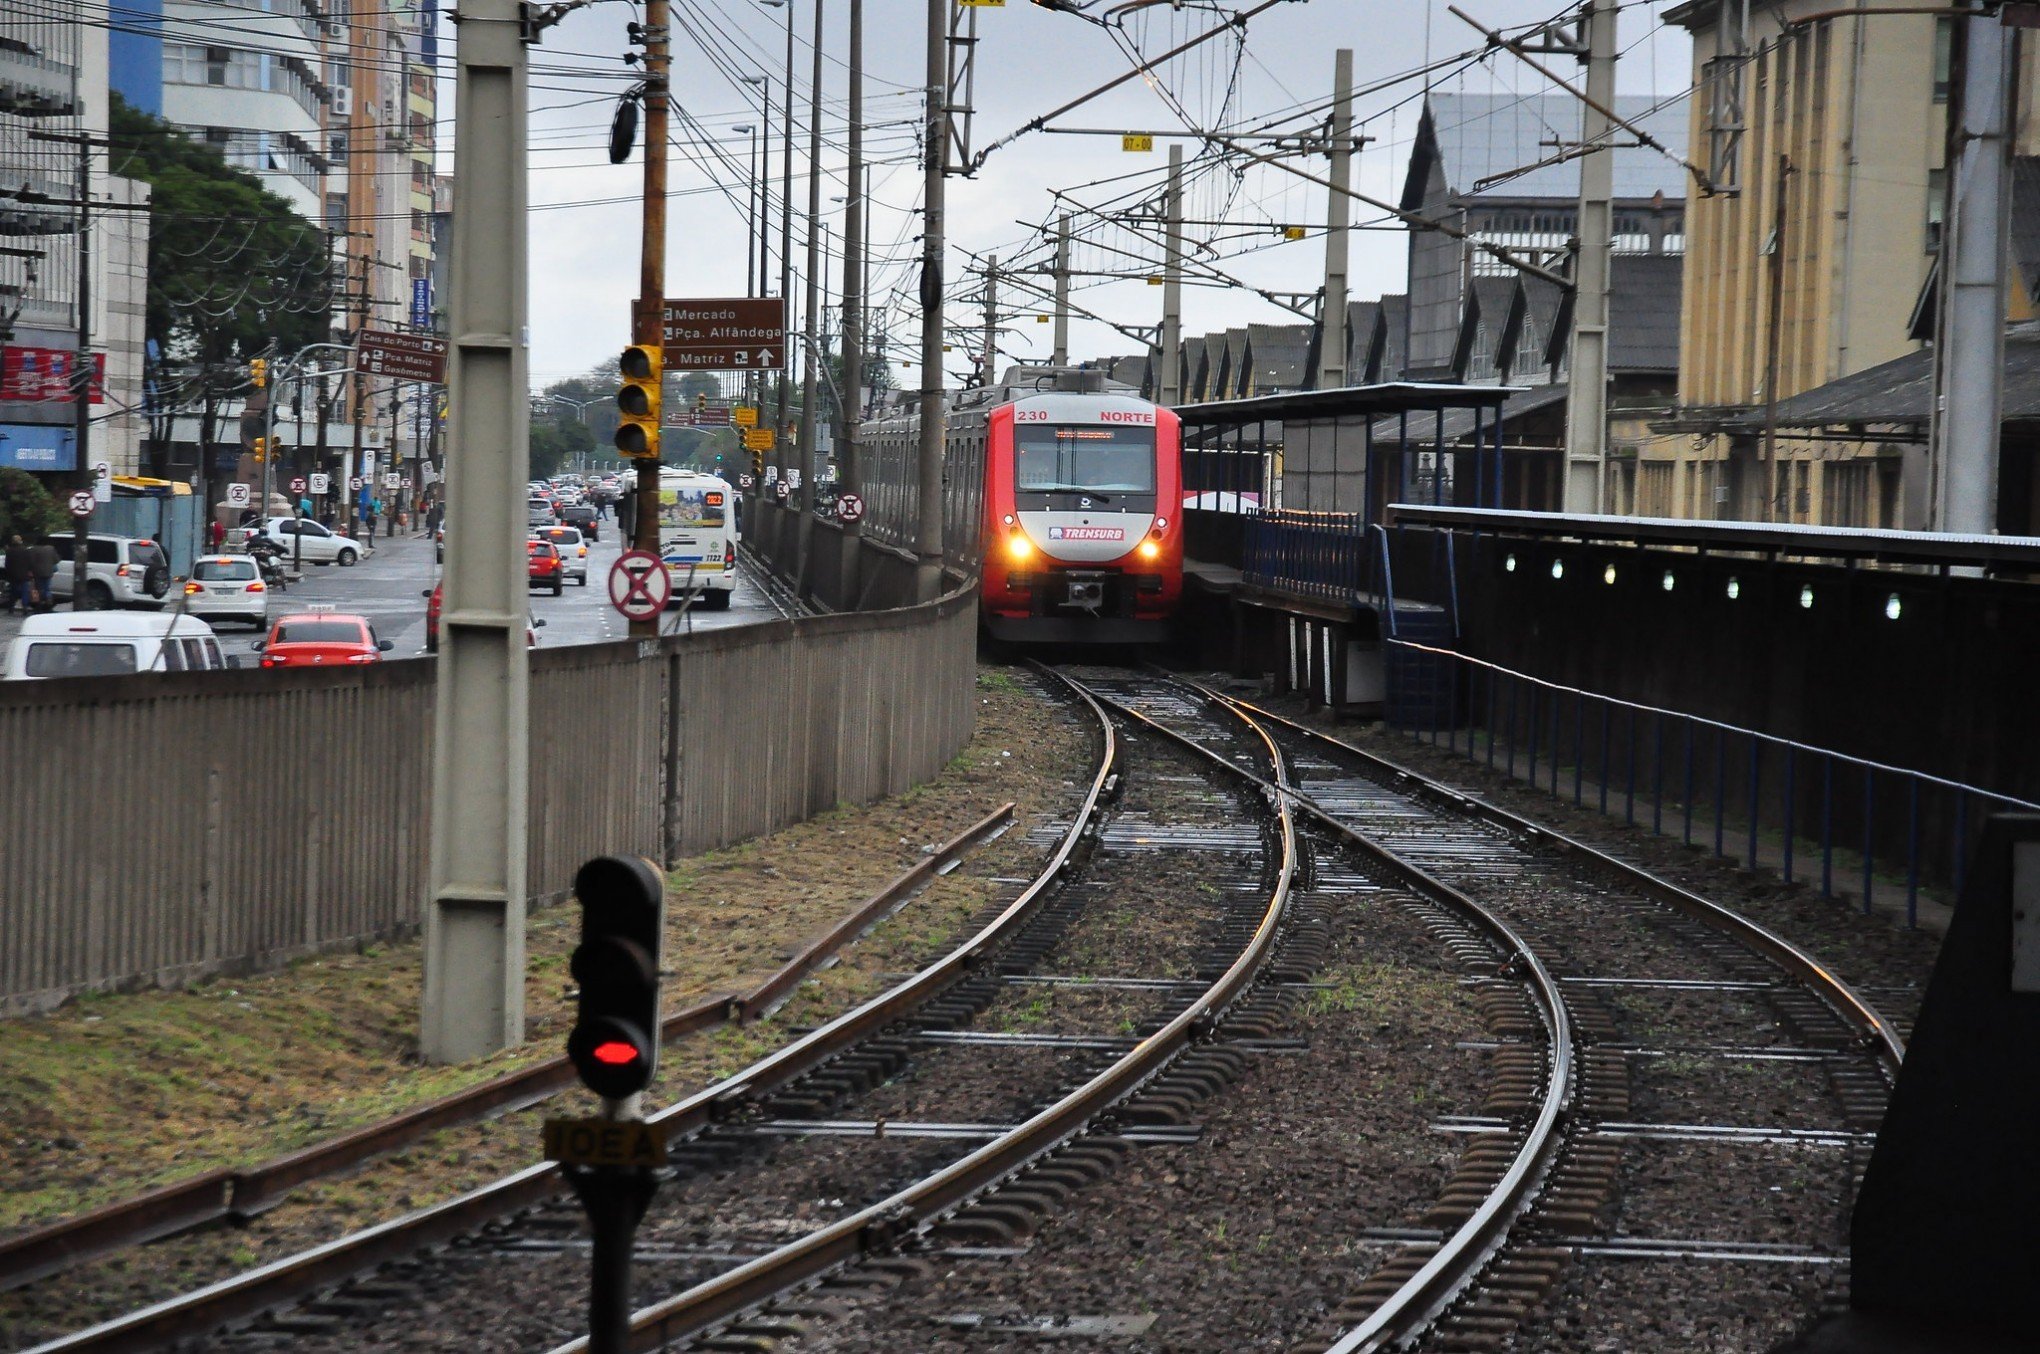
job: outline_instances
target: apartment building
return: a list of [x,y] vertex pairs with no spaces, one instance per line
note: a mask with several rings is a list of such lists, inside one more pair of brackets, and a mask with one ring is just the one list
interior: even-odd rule
[[[108,7],[104,0],[19,0],[0,9],[0,466],[57,476],[105,461],[116,475],[137,474],[145,425],[142,394],[148,248],[147,185],[110,174],[105,149],[78,141],[105,140],[109,124]],[[76,445],[76,395],[84,368],[78,352],[80,280],[87,282],[91,360],[87,446]],[[90,193],[89,276],[81,279],[80,192]]]
[[[1895,0],[1843,10],[1822,0],[1787,0],[1762,8],[1722,0],[1691,0],[1666,15],[1694,36],[1690,139],[1714,189],[1689,201],[1677,408],[1640,452],[1635,510],[1650,515],[1770,520],[1840,526],[1926,527],[1927,447],[1918,429],[1778,427],[1777,409],[1798,396],[1922,351],[1933,334],[1926,288],[1936,260],[1946,189],[1944,166],[1953,32],[1950,19]],[[2030,111],[2039,90],[2029,60],[2022,68],[2019,107]]]

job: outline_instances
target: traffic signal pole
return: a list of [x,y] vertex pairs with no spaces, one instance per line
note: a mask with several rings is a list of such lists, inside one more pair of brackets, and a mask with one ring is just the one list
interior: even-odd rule
[[[632,342],[663,351],[663,327],[668,141],[669,76],[671,60],[669,0],[645,0],[645,86],[643,97],[645,140],[640,294],[633,312]],[[633,543],[637,549],[659,553],[659,493],[660,459],[656,440],[649,455],[638,460]],[[660,631],[660,616],[630,621],[629,632],[633,638],[655,638]]]
[[[848,110],[843,330],[844,341],[842,443],[838,453],[839,493],[861,494],[858,440],[863,412],[863,347],[865,342],[863,273],[865,268],[864,167],[862,132],[863,108],[863,0],[849,0]],[[860,593],[861,518],[843,522],[840,607],[854,610]]]

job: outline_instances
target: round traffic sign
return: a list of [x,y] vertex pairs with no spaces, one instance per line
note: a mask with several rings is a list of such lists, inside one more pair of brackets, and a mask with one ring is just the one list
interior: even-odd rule
[[350,477],[349,484],[350,491],[358,492],[363,488],[363,481],[361,477]]
[[662,560],[650,552],[639,550],[623,552],[611,567],[608,578],[608,589],[612,605],[628,619],[635,621],[649,620],[661,614],[671,598],[671,580]]
[[774,491],[776,498],[783,503],[790,497],[790,485],[782,479],[775,482]]
[[755,481],[754,476],[749,473],[744,473],[739,476],[739,486],[741,489],[748,490],[754,487]]
[[247,507],[251,501],[251,495],[250,486],[244,483],[233,483],[226,486],[226,503],[232,507]]
[[292,493],[303,494],[307,488],[307,480],[301,476],[291,477],[288,485]]
[[847,492],[837,497],[836,510],[838,518],[847,523],[854,523],[860,520],[865,510],[864,502],[859,494]]
[[91,490],[80,490],[72,493],[68,501],[69,510],[73,516],[83,518],[91,515],[96,507],[96,497]]

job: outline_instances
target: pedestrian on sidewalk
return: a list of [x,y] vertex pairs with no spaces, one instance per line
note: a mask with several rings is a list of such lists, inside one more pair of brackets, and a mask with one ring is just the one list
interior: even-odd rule
[[208,536],[211,552],[218,553],[223,548],[226,530],[221,522],[215,517],[209,526]]
[[30,608],[32,572],[28,548],[17,533],[9,538],[4,570],[7,587],[6,611],[11,614],[18,605],[25,615]]
[[379,501],[371,501],[364,511],[363,517],[365,525],[365,539],[372,544],[374,537],[377,521]]
[[30,611],[47,611],[53,608],[53,591],[52,580],[60,559],[56,547],[46,540],[30,548],[28,555],[31,573]]

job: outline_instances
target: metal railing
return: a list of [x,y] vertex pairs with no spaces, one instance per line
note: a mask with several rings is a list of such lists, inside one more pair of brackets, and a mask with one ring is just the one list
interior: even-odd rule
[[1921,889],[1941,882],[1960,895],[1966,862],[1989,813],[2000,810],[2040,812],[2038,804],[1916,770],[1886,764],[1715,720],[1546,681],[1444,648],[1388,638],[1386,645],[1442,666],[1451,683],[1440,699],[1415,706],[1421,719],[1398,718],[1396,705],[1388,708],[1392,726],[1548,792],[1649,827],[1653,832],[1711,846],[1714,855],[1777,871],[1786,883],[1817,881],[1823,897],[1836,897],[1839,883],[1856,885],[1865,914],[1872,910],[1880,888],[1904,890],[1907,925],[1916,926]]

